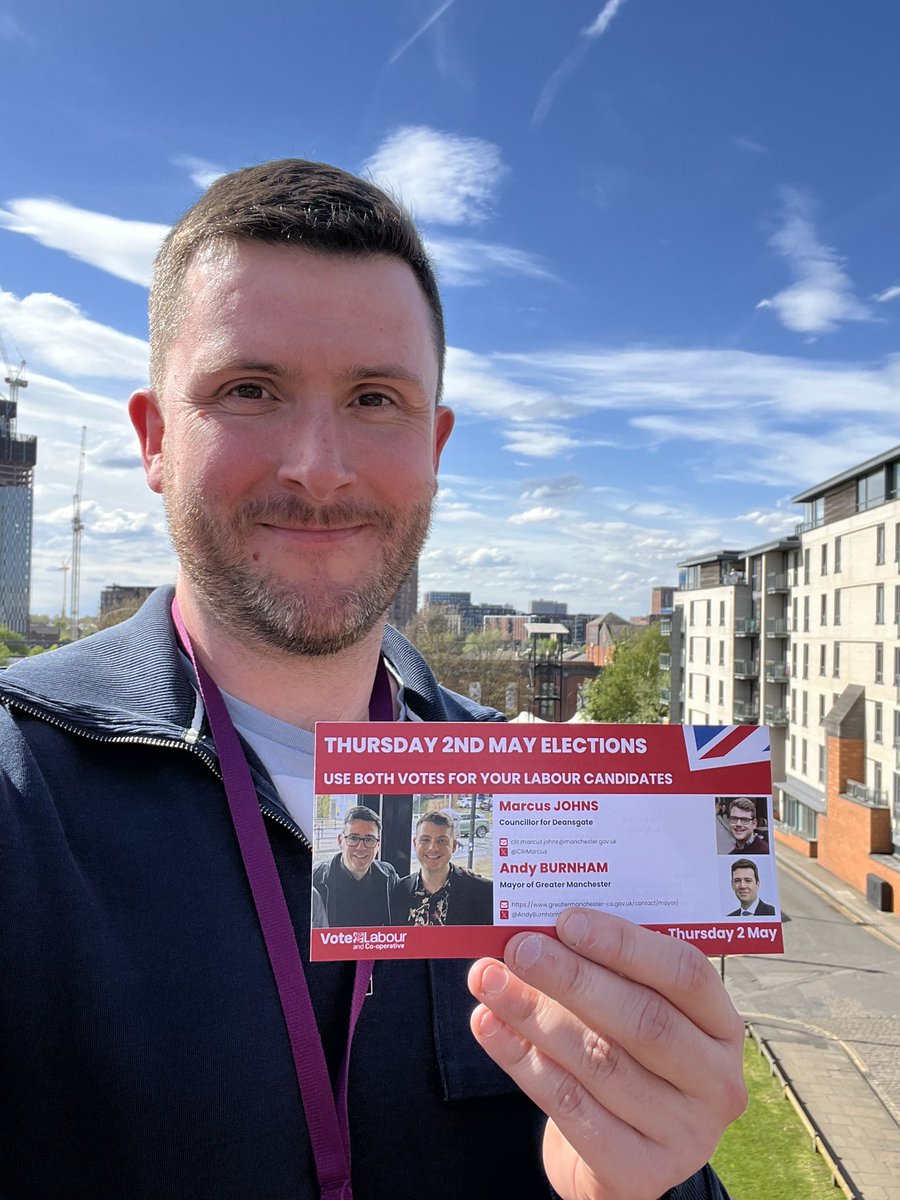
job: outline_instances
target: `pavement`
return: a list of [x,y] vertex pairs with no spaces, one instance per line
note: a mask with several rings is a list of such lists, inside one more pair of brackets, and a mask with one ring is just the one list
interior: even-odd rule
[[[851,1045],[830,1033],[801,1021],[753,1019],[749,1023],[750,1030],[768,1059],[830,1168],[837,1185],[852,1200],[900,1200],[900,1109],[895,1090],[879,1081]],[[900,953],[900,917],[874,911],[861,895],[816,862],[776,843],[778,869],[793,876],[846,918]],[[892,1059],[900,1060],[900,1047],[891,1038]]]

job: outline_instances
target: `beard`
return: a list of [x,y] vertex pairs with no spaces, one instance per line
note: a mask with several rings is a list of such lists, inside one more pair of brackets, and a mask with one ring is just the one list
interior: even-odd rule
[[[357,643],[382,620],[401,585],[414,566],[429,531],[436,482],[425,497],[401,511],[359,503],[340,503],[323,510],[292,496],[246,502],[223,518],[210,513],[199,495],[181,491],[172,478],[164,478],[164,501],[172,542],[187,577],[215,620],[237,636],[247,637],[258,644],[301,657],[319,657],[337,654]],[[247,539],[256,523],[305,526],[323,529],[365,523],[377,531],[380,550],[379,560],[350,586],[315,581],[312,570],[308,580],[287,581],[276,572],[249,562]]]

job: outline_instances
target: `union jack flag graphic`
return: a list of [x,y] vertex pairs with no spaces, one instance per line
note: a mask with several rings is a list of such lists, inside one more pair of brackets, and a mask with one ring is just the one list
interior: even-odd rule
[[683,726],[683,732],[690,771],[695,771],[753,763],[768,762],[770,758],[770,739],[768,729],[764,726],[741,725],[737,726]]

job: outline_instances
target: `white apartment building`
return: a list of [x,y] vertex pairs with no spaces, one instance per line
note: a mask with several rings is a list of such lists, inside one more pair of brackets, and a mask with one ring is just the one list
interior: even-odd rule
[[725,551],[683,561],[672,626],[670,720],[698,724],[766,723],[771,731],[776,836],[809,854],[870,895],[873,902],[900,912],[900,446],[794,496],[804,509],[795,535],[746,551]]

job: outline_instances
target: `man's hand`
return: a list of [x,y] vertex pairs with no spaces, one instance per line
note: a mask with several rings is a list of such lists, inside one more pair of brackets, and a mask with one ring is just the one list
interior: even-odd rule
[[710,962],[694,947],[602,912],[569,908],[557,921],[559,940],[528,932],[509,939],[504,964],[483,958],[472,966],[468,985],[480,1004],[472,1015],[472,1031],[483,1048],[549,1116],[542,1153],[550,1182],[564,1200],[654,1200],[704,1166],[725,1127],[742,1112],[747,1102],[742,1073],[743,1026]]

